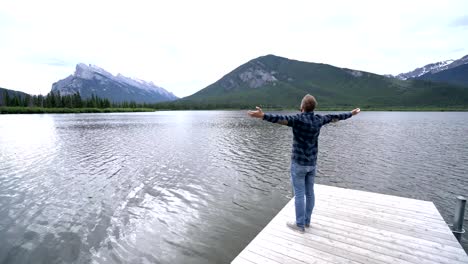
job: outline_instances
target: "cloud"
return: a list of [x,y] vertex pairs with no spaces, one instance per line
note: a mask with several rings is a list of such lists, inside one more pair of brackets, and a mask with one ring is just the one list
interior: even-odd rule
[[190,95],[214,82],[241,64],[262,55],[273,54],[299,60],[322,63],[383,74],[406,72],[431,62],[466,55],[454,50],[468,43],[467,27],[447,25],[447,21],[460,20],[464,15],[467,0],[449,0],[445,1],[417,0],[410,1],[396,0],[390,2],[357,0],[353,1],[320,1],[300,0],[288,1],[264,0],[252,1],[244,0],[230,1],[202,0],[194,1],[174,0],[170,1],[146,0],[125,1],[83,0],[71,6],[68,1],[52,0],[16,0],[3,2],[0,8],[0,85],[33,93],[49,91],[52,83],[73,73],[75,63],[95,64],[114,74],[119,73],[153,82],[180,96]]
[[68,67],[73,66],[73,64],[59,59],[50,59],[49,61],[45,61],[44,64],[51,66],[64,67],[64,66]]
[[468,27],[468,15],[464,15],[466,16],[462,16],[455,19],[450,23],[450,26],[457,27]]
[[455,48],[449,51],[455,53],[463,52],[467,50],[467,48],[462,47],[458,48]]
[[63,59],[50,57],[31,57],[23,59],[26,60],[24,61],[35,63],[37,64],[50,66],[57,67],[73,67],[77,64],[73,61],[67,61]]

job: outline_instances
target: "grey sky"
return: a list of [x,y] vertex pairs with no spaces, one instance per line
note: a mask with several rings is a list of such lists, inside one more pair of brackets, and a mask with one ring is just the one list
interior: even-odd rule
[[53,82],[72,74],[77,63],[95,64],[115,74],[119,73],[153,82],[180,96],[187,96],[205,87],[248,60],[267,54],[273,54],[299,60],[323,63],[382,74],[395,74],[408,71],[428,63],[448,59],[456,59],[468,54],[468,0],[427,1],[312,1],[245,1],[210,1],[206,0],[190,1],[128,1],[0,0],[0,87],[24,91],[34,94],[49,92]]

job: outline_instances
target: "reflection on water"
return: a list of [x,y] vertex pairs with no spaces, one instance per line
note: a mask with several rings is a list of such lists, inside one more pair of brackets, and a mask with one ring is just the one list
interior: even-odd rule
[[[248,118],[244,112],[219,111],[179,112],[116,114],[43,115],[0,115],[0,263],[225,263],[234,258],[289,199],[290,189],[288,176],[292,134],[288,128]],[[451,221],[456,195],[466,195],[468,159],[468,113],[418,113],[372,112],[324,127],[321,133],[317,183],[332,185],[434,201],[446,220]]]

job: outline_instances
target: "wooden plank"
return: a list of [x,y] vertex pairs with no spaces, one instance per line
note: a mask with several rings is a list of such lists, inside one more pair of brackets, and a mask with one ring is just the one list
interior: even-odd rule
[[318,203],[314,209],[314,213],[321,210],[328,211],[337,212],[337,214],[345,214],[350,213],[389,221],[414,226],[422,226],[428,229],[432,230],[447,233],[448,226],[445,222],[440,220],[438,221],[428,221],[424,218],[419,218],[413,215],[414,216],[401,215],[396,212],[392,214],[375,211],[370,208],[358,208],[336,207],[332,205],[328,205],[320,203]]
[[[390,200],[383,198],[385,195],[378,194],[374,194],[375,196],[360,195],[359,193],[355,193],[349,190],[343,189],[345,190],[326,191],[319,185],[315,185],[314,190],[317,195],[323,195],[328,196],[333,198],[348,200],[354,200],[359,202],[363,202],[388,206],[393,207],[395,206],[404,209],[418,210],[425,209],[433,209],[431,202],[421,201],[418,203],[411,199],[399,197]],[[410,200],[410,202],[407,201]]]
[[[339,211],[330,209],[327,207],[321,207],[318,205],[314,210],[314,214],[319,214],[333,218],[341,218],[346,219],[353,222],[371,226],[376,225],[381,225],[385,228],[389,228],[389,230],[395,229],[404,231],[410,234],[415,232],[418,234],[422,233],[425,236],[430,235],[436,238],[445,239],[449,240],[453,242],[453,237],[448,226],[446,228],[440,225],[438,230],[432,230],[428,227],[426,225],[422,227],[418,226],[413,226],[406,224],[390,220],[380,219],[373,218],[366,215],[362,215],[356,214],[350,211],[346,212]],[[285,208],[289,208],[289,211],[294,211],[292,201],[286,205]],[[445,223],[442,219],[440,223]]]
[[344,203],[351,203],[367,205],[372,206],[370,207],[377,206],[383,209],[397,209],[401,211],[406,211],[410,213],[415,213],[420,214],[437,219],[440,219],[440,214],[431,206],[423,206],[425,207],[417,206],[411,206],[405,205],[403,201],[397,202],[388,202],[384,200],[376,200],[378,199],[370,200],[361,199],[358,197],[344,197],[327,194],[315,193],[316,199],[320,197],[325,201],[327,199],[331,199],[340,201]]
[[328,204],[332,201],[341,205],[351,207],[376,208],[383,211],[392,210],[399,212],[401,214],[411,214],[425,217],[434,220],[438,220],[442,219],[439,213],[435,210],[429,207],[425,208],[407,208],[394,204],[392,205],[372,202],[346,198],[332,197],[327,195],[323,196],[316,194],[316,200],[321,201]]
[[345,259],[359,263],[369,263],[382,264],[389,263],[368,257],[369,255],[359,251],[357,252],[338,243],[315,237],[308,239],[304,239],[298,240],[294,234],[286,233],[290,231],[283,228],[286,232],[279,232],[273,228],[269,228],[267,233],[264,234],[262,242],[263,244],[267,240],[287,248],[290,250],[295,249],[308,253],[315,252],[323,252],[334,255],[338,259]]
[[248,256],[243,254],[244,255],[240,255],[235,258],[231,263],[236,264],[257,264],[257,263],[252,261],[248,259]]
[[[338,211],[330,210],[321,214],[328,216],[337,218],[344,215],[345,219],[350,216],[355,217],[359,220],[361,224],[368,225],[376,224],[387,223],[384,227],[391,231],[396,228],[398,229],[402,229],[409,234],[414,234],[415,229],[419,229],[419,226],[409,226],[405,224],[402,225],[398,222],[393,221],[387,222],[381,222],[377,222],[373,219],[367,218],[367,215],[362,217],[357,215],[353,212],[347,211],[350,213],[343,213]],[[439,213],[438,219],[439,218],[441,223],[437,229],[427,225],[422,226],[425,233],[422,235],[427,237],[428,233],[435,237],[436,242],[440,242],[437,238],[447,239],[454,243],[458,244],[458,242],[454,241],[453,236],[449,228],[445,224],[445,223]],[[315,214],[319,213],[320,209],[320,201],[322,197],[316,195],[316,201],[317,207],[314,213]],[[285,206],[288,207],[293,208],[293,204],[292,201]],[[436,211],[435,205],[431,208]],[[336,188],[334,187],[326,187],[329,188]],[[322,186],[321,184],[316,186]],[[401,199],[407,199],[406,197]],[[328,209],[328,207],[325,208]]]
[[424,223],[426,227],[427,225],[432,226],[436,228],[443,228],[445,233],[447,226],[442,219],[437,219],[424,217],[420,215],[414,214],[408,214],[404,211],[392,210],[390,214],[387,210],[382,210],[377,207],[374,207],[366,205],[362,205],[358,207],[357,204],[353,204],[341,203],[338,201],[331,201],[323,202],[320,197],[316,202],[316,208],[326,208],[332,210],[347,212],[350,212],[358,214],[369,215],[380,218],[385,219],[392,219],[397,220],[400,222],[406,222],[418,224]]
[[330,199],[346,201],[361,203],[362,202],[368,204],[381,206],[386,207],[397,208],[401,210],[409,210],[412,212],[416,212],[424,214],[430,212],[431,215],[438,218],[440,215],[433,205],[429,202],[423,202],[420,204],[415,203],[409,204],[405,203],[405,199],[389,201],[381,198],[374,198],[370,199],[365,197],[358,196],[351,193],[344,194],[339,192],[335,193],[320,191],[319,192],[320,188],[314,187],[315,193],[316,195],[326,197]]
[[403,217],[396,215],[392,216],[387,214],[381,214],[370,211],[372,210],[364,211],[353,208],[340,208],[340,210],[332,207],[326,206],[318,206],[314,209],[315,213],[321,214],[321,212],[334,214],[337,217],[356,217],[361,219],[365,219],[369,221],[373,221],[374,220],[379,222],[379,224],[387,224],[391,226],[398,226],[402,228],[409,229],[422,229],[426,232],[430,232],[441,233],[435,236],[446,237],[451,234],[446,233],[451,229],[443,222],[439,222],[438,224],[430,223],[426,223],[416,218],[412,219]]
[[[342,235],[349,238],[359,240],[364,242],[381,246],[393,251],[418,255],[416,256],[427,257],[432,260],[437,261],[440,263],[462,263],[457,254],[448,250],[444,250],[440,245],[432,246],[425,245],[421,240],[414,242],[415,241],[408,242],[407,240],[390,237],[386,234],[380,233],[378,234],[374,233],[362,232],[362,230],[355,228],[347,229],[341,225],[337,225],[331,222],[314,218],[313,220],[312,229],[326,232],[332,235]],[[444,252],[444,254],[440,256],[439,252]],[[455,250],[456,253],[459,250]]]
[[329,217],[317,214],[314,214],[311,224],[313,226],[320,223],[315,220],[321,220],[328,223],[331,223],[337,226],[340,226],[346,230],[353,230],[367,236],[374,237],[379,237],[383,239],[387,239],[391,241],[399,241],[404,244],[416,245],[420,245],[425,246],[433,250],[431,251],[450,252],[454,254],[459,254],[461,246],[458,242],[454,242],[445,244],[444,243],[427,240],[417,236],[411,236],[403,232],[395,232],[389,231],[354,223],[336,219],[332,217]]
[[[459,264],[464,263],[455,258],[452,259],[439,256],[438,252],[434,252],[419,254],[414,254],[415,252],[406,247],[395,245],[391,243],[386,243],[386,241],[363,239],[364,236],[358,236],[355,232],[354,236],[351,232],[337,232],[329,228],[324,228],[320,224],[312,228],[308,229],[307,239],[313,235],[312,237],[321,237],[329,240],[330,241],[336,241],[371,251],[378,255],[383,255],[391,257],[397,260],[399,264],[402,260],[413,263],[429,263],[436,264],[440,263],[449,264]],[[269,230],[274,229],[283,233],[285,229],[280,226],[280,223],[284,223],[281,218],[277,220],[281,221],[277,225],[274,221]],[[296,234],[296,236],[303,236],[300,234]]]
[[[380,254],[375,251],[375,246],[371,249],[364,247],[360,247],[354,244],[342,241],[336,237],[330,236],[320,236],[316,230],[312,230],[305,236],[305,240],[300,242],[315,248],[318,244],[322,248],[327,247],[335,254],[339,256],[350,258],[356,261],[367,263],[404,263],[409,264],[410,262],[402,258],[401,259],[395,258],[386,254]],[[297,240],[297,237],[303,235],[289,232],[285,229],[274,226],[268,230],[292,241]],[[353,257],[349,255],[353,253]]]
[[[266,234],[264,229],[238,256],[242,256],[246,250],[254,251],[258,254],[260,254],[259,252],[266,250],[272,250],[280,254],[284,254],[287,255],[292,253],[290,252],[295,252],[294,257],[292,258],[303,257],[302,261],[306,263],[340,263],[355,264],[355,262],[335,256],[335,255],[324,252],[317,251],[315,252],[308,252],[305,254],[295,249],[289,249],[288,247],[284,247],[284,245],[272,244],[270,240],[263,238]],[[272,241],[277,243],[279,241]],[[285,263],[290,263],[288,262],[282,262]],[[271,226],[270,224],[267,226]]]
[[[260,264],[264,264],[262,263],[269,264],[278,264],[285,263],[287,262],[282,262],[276,261],[272,259],[258,254],[249,250],[244,250],[241,255],[240,255],[230,263],[236,264],[247,263],[252,262],[250,263]],[[245,262],[248,261],[250,262]]]
[[282,250],[286,254],[294,255],[302,257],[302,261],[318,260],[325,261],[329,263],[333,263],[354,264],[360,263],[353,260],[348,257],[343,257],[336,254],[329,249],[316,245],[317,246],[316,250],[312,250],[312,245],[305,245],[296,241],[292,241],[286,237],[282,236],[278,237],[269,233],[263,233],[261,237],[259,237],[258,244],[266,246],[276,249],[274,250]]
[[332,218],[337,218],[342,219],[346,221],[355,223],[393,232],[410,235],[411,236],[423,238],[427,240],[442,243],[452,244],[457,242],[453,240],[454,236],[450,233],[445,233],[433,231],[425,228],[413,227],[406,225],[396,223],[385,220],[380,220],[352,214],[338,214],[334,212],[325,210],[317,210],[317,212],[315,213]]
[[[332,264],[333,262],[326,261],[327,257],[320,256],[308,254],[306,254],[300,251],[294,250],[291,252],[289,248],[284,247],[284,246],[269,242],[270,241],[264,242],[259,237],[259,242],[248,249],[258,254],[271,256],[278,260],[282,263],[301,264]],[[331,257],[327,258],[331,260]],[[342,261],[346,261],[345,259]]]
[[384,201],[393,202],[403,202],[405,206],[417,204],[418,206],[423,205],[431,206],[432,202],[410,198],[396,196],[360,190],[341,188],[325,185],[315,184],[316,190],[326,192],[334,192],[335,196],[346,195],[350,195],[365,198],[365,200],[375,200],[375,199]]
[[285,221],[295,219],[293,199],[289,202],[236,258],[232,263],[291,263],[296,264],[309,263],[366,263],[389,264],[401,263],[408,264],[457,264],[468,263],[468,256],[455,238],[432,202],[418,200],[320,185],[315,185],[316,207],[313,215],[310,229],[303,235],[286,228]]
[[363,211],[367,210],[371,210],[375,212],[383,214],[396,215],[407,217],[413,219],[417,218],[417,219],[428,223],[432,223],[441,224],[442,222],[440,217],[434,217],[416,213],[413,211],[404,210],[400,210],[394,207],[392,208],[372,205],[361,203],[346,201],[336,199],[330,200],[332,199],[326,199],[323,197],[317,197],[318,204],[316,200],[316,205],[324,205],[322,206],[337,208],[337,209],[344,208],[351,208]]

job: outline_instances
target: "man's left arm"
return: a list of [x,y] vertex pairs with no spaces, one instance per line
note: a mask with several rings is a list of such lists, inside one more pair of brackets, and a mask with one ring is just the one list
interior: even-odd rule
[[346,113],[336,114],[330,114],[322,116],[322,126],[331,122],[335,122],[340,120],[344,120],[356,115],[361,111],[359,110],[361,109],[357,108],[351,111]]

